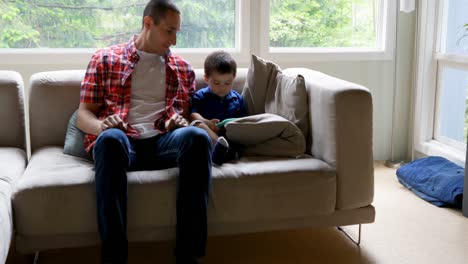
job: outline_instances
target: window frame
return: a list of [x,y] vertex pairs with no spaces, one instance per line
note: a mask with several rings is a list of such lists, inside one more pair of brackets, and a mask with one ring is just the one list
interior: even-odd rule
[[[440,132],[440,108],[441,100],[440,96],[442,87],[441,86],[442,82],[442,78],[438,78],[441,76],[444,69],[447,68],[463,70],[468,72],[468,65],[457,62],[461,59],[457,58],[452,60],[453,55],[447,55],[439,53],[436,53],[435,58],[437,62],[437,73],[436,94],[435,98],[436,98],[434,109],[434,140],[439,141],[443,144],[454,148],[461,151],[466,152],[466,144],[460,142],[455,140],[448,137],[442,136]],[[459,57],[460,55],[455,56]]]
[[298,62],[319,61],[363,61],[386,60],[393,60],[395,52],[396,28],[396,19],[397,5],[396,1],[386,0],[379,0],[380,9],[385,11],[379,13],[378,24],[380,29],[377,35],[377,40],[380,46],[376,49],[366,48],[282,48],[270,47],[269,42],[270,16],[270,0],[260,0],[261,10],[267,10],[267,12],[263,12],[261,17],[260,46],[260,56],[276,61],[289,60],[293,60]]
[[[33,65],[44,64],[64,65],[77,64],[87,64],[91,56],[99,48],[43,48],[25,49],[14,48],[10,49],[0,49],[0,58],[1,64],[8,64],[12,65],[25,64]],[[231,53],[236,60],[241,61],[247,61],[251,58],[249,57],[250,45],[250,16],[251,10],[249,0],[235,0],[236,4],[235,16],[236,22],[235,34],[236,38],[236,48],[226,48],[222,49]],[[208,53],[221,48],[171,48],[175,53],[182,56],[189,61],[203,61]]]
[[[224,48],[222,49],[230,53],[237,62],[248,62],[250,59],[250,34],[251,10],[249,0],[236,0],[235,20],[236,18],[235,39],[235,48]],[[173,48],[172,50],[177,54],[182,56],[185,59],[191,62],[194,61],[203,62],[208,54],[222,48]]]
[[[441,73],[444,67],[468,69],[468,56],[442,53],[440,52],[442,45],[443,33],[443,29],[447,14],[446,6],[447,0],[441,1],[430,1],[418,0],[420,11],[418,15],[418,34],[417,51],[416,55],[418,59],[415,75],[415,91],[413,97],[415,101],[413,120],[413,159],[425,156],[442,156],[459,164],[464,165],[466,157],[466,145],[457,143],[453,140],[440,138],[438,131],[440,83],[439,73]],[[439,136],[439,140],[435,139]]]
[[[271,52],[268,47],[269,39],[269,0],[250,1],[246,0],[236,0],[236,36],[236,48],[224,50],[232,53],[233,57],[241,64],[247,64],[250,60],[250,54],[257,54],[268,59],[278,61],[293,60],[297,62],[324,61],[359,61],[392,60],[395,52],[396,13],[397,5],[395,1],[387,0],[380,0],[380,6],[387,12],[380,12],[380,21],[385,23],[380,36],[385,44],[377,49],[333,48],[307,48],[303,49],[289,48],[274,48]],[[88,64],[90,56],[98,49],[67,49],[0,49],[0,61],[4,64],[18,65],[25,64],[35,65],[40,64],[81,64]],[[183,49],[173,48],[175,52],[191,62],[202,63],[207,54],[218,49]]]

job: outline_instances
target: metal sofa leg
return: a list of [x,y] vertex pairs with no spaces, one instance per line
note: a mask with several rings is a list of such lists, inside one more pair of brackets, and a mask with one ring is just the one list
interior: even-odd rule
[[33,264],[38,264],[39,260],[39,251],[37,251],[34,253]]
[[359,224],[358,238],[357,240],[349,235],[342,227],[338,226],[337,225],[337,229],[345,234],[357,247],[360,247],[361,237],[361,224]]

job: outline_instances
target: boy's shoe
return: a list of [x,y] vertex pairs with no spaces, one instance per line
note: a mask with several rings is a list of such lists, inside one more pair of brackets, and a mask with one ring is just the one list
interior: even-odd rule
[[225,162],[226,158],[226,154],[227,154],[229,149],[229,145],[227,141],[224,137],[219,137],[217,141],[214,146],[212,154],[212,160],[216,165],[220,166]]

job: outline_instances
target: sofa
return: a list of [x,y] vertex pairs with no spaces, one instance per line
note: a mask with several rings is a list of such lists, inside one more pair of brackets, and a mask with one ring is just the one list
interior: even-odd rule
[[[372,223],[375,217],[375,211],[372,205],[374,185],[372,143],[372,98],[369,90],[364,87],[305,68],[284,69],[284,74],[295,75],[299,74],[304,76],[309,106],[309,131],[306,135],[308,158],[294,158],[259,156],[247,156],[214,168],[208,215],[208,230],[210,236],[304,227],[339,226]],[[97,245],[99,241],[96,219],[95,194],[93,163],[86,159],[63,154],[64,139],[70,117],[79,105],[80,83],[84,75],[83,69],[35,73],[30,79],[29,102],[29,119],[31,156],[24,172],[15,182],[13,200],[16,251],[26,254],[51,249]],[[175,207],[177,167],[163,170],[128,172],[128,241],[153,241],[175,239]],[[234,87],[239,93],[243,89],[249,69],[238,69]],[[204,87],[203,70],[196,69],[197,88]]]
[[26,165],[26,147],[24,121],[23,80],[19,73],[11,71],[0,71],[0,167],[0,263],[5,263],[9,250],[10,244],[13,234],[13,224],[11,200],[13,192],[13,184],[24,172]]

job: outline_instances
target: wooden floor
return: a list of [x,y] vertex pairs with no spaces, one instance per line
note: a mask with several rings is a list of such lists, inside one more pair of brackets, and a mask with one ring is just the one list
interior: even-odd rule
[[[360,247],[355,246],[347,237],[335,228],[302,229],[218,237],[209,237],[207,249],[207,256],[201,261],[205,264],[261,264],[290,263],[299,264],[322,263],[351,263],[432,264],[457,264],[468,263],[468,218],[463,217],[460,210],[436,207],[422,200],[406,189],[396,179],[395,170],[384,167],[381,163],[377,163],[375,171],[375,198],[373,204],[376,208],[376,222],[362,226],[362,239]],[[174,241],[167,242],[133,244],[129,245],[129,262],[141,264],[152,263],[175,263],[172,256]],[[38,264],[79,263],[99,263],[99,248],[88,248],[57,250],[42,252]],[[25,257],[12,254],[6,264],[18,264],[29,263]],[[353,235],[357,235],[357,226],[349,226],[349,232]]]

